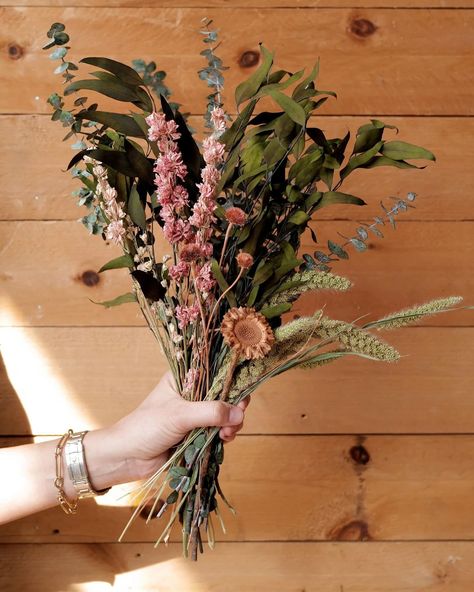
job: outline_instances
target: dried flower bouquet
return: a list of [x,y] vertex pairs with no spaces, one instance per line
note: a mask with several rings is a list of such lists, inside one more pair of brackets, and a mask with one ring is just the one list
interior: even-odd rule
[[[67,59],[69,36],[60,22],[52,25],[45,48],[55,48],[49,57],[60,62],[55,71],[65,79],[64,97],[54,93],[47,100],[54,109],[52,118],[71,128],[64,139],[75,136],[73,147],[79,151],[67,167],[81,183],[78,202],[91,210],[82,220],[90,232],[121,246],[124,254],[103,266],[101,271],[128,267],[133,291],[101,304],[108,307],[136,301],[170,365],[179,393],[188,400],[220,399],[237,404],[267,380],[295,367],[313,368],[350,355],[393,363],[400,354],[371,330],[393,329],[455,306],[462,298],[443,298],[363,325],[329,318],[322,310],[286,323],[282,317],[306,291],[350,289],[350,281],[331,272],[330,264],[349,257],[348,247],[363,251],[370,233],[382,238],[381,226],[413,207],[414,193],[397,200],[370,224],[361,225],[340,244],[332,241],[312,254],[299,254],[301,235],[307,231],[317,243],[313,221],[317,210],[337,203],[365,205],[361,198],[338,190],[354,169],[390,166],[400,169],[417,168],[411,159],[435,159],[429,150],[398,140],[385,141],[384,132],[395,127],[374,119],[358,129],[354,145],[349,152],[350,132],[342,138],[328,138],[312,121],[315,113],[334,92],[317,89],[318,64],[308,75],[273,69],[273,54],[261,45],[261,63],[254,73],[234,90],[237,113],[233,121],[224,109],[222,95],[224,65],[216,55],[217,33],[206,20],[201,31],[206,48],[201,52],[207,64],[198,74],[210,89],[204,123],[209,131],[199,147],[177,104],[170,103],[163,72],[139,59],[131,67],[104,57],[87,57],[80,62],[98,68],[89,79],[74,80],[78,66]],[[153,499],[147,518],[162,517],[166,522],[158,542],[167,541],[174,523],[181,523],[184,555],[196,559],[205,535],[211,548],[214,543],[214,517],[223,525],[219,500],[229,505],[220,487],[219,472],[224,452],[217,428],[201,428],[190,433],[171,455],[168,462],[137,491],[140,500],[130,521]],[[66,96],[90,90],[134,107],[126,112],[102,111],[85,96],[77,96],[71,109],[65,107]],[[168,246],[165,256],[155,254],[157,233],[163,234]],[[256,109],[262,99],[275,105],[273,110]],[[157,105],[151,90],[160,97]]]

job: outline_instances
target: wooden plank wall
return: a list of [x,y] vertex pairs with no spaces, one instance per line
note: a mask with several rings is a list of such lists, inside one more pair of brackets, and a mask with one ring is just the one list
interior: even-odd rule
[[[106,311],[89,302],[111,297],[127,289],[127,277],[119,271],[99,278],[96,270],[116,252],[97,238],[90,238],[76,219],[82,214],[69,194],[74,185],[61,171],[71,154],[58,126],[50,122],[45,99],[59,83],[41,46],[50,23],[65,22],[72,35],[75,62],[82,56],[106,54],[119,60],[154,59],[167,71],[175,96],[192,114],[197,128],[206,89],[196,81],[201,41],[195,31],[202,16],[211,16],[222,30],[222,56],[231,68],[227,77],[229,89],[253,70],[259,40],[277,51],[277,63],[291,70],[321,58],[320,87],[338,91],[339,100],[328,102],[318,118],[319,127],[340,135],[375,116],[398,126],[402,137],[434,150],[439,160],[422,171],[379,170],[354,174],[346,190],[368,198],[365,213],[342,207],[325,210],[315,227],[323,240],[352,230],[358,217],[375,215],[380,199],[414,190],[419,196],[417,207],[387,237],[337,269],[356,283],[351,294],[304,299],[296,313],[324,305],[333,316],[350,320],[366,313],[376,315],[436,296],[462,294],[473,304],[473,89],[473,50],[474,4],[472,0],[206,0],[110,0],[12,0],[0,3],[0,280],[2,285],[0,327],[3,361],[0,371],[0,445],[8,446],[62,433],[70,426],[78,430],[109,424],[133,408],[157,381],[165,365],[135,306]],[[464,312],[443,316],[390,336],[405,356],[395,367],[355,360],[305,373],[296,371],[266,385],[254,398],[243,433],[227,450],[223,482],[239,513],[226,518],[229,533],[196,566],[181,560],[177,534],[168,548],[152,549],[159,527],[137,520],[124,543],[115,542],[131,510],[111,492],[99,507],[93,499],[82,503],[77,517],[66,517],[58,508],[0,527],[0,589],[8,591],[36,592],[126,590],[261,592],[407,592],[430,591],[471,592],[474,588],[474,443],[473,316]]]

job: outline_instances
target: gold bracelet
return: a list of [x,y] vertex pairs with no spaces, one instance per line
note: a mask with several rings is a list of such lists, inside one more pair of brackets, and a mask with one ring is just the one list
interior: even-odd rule
[[73,430],[69,429],[62,437],[56,447],[55,453],[56,467],[56,477],[54,484],[58,491],[57,499],[61,507],[67,515],[76,514],[78,505],[77,500],[72,501],[72,502],[67,499],[64,489],[64,480],[62,466],[62,451],[65,444],[69,437],[73,434]]
[[101,490],[94,489],[90,482],[83,443],[83,439],[88,430],[76,433],[70,433],[69,437],[66,442],[64,448],[64,454],[68,473],[73,486],[77,494],[78,500],[85,498],[103,495],[109,491],[112,487],[108,487]]

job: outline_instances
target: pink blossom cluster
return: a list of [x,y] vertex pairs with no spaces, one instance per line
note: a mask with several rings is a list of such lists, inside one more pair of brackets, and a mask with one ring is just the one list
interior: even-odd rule
[[210,225],[216,220],[214,213],[216,206],[216,188],[221,177],[220,168],[224,161],[225,157],[225,146],[216,138],[225,128],[225,112],[219,107],[215,107],[211,113],[211,120],[214,126],[214,132],[203,141],[203,157],[206,164],[201,173],[202,178],[202,182],[197,185],[199,192],[199,197],[193,208],[193,212],[189,222],[198,229],[197,238],[197,243],[203,245],[210,245],[209,241],[211,234]]
[[[216,219],[214,213],[216,206],[216,189],[221,177],[220,170],[225,158],[225,145],[216,139],[225,131],[226,121],[225,112],[220,108],[215,108],[211,114],[214,132],[203,143],[203,155],[205,166],[201,173],[201,182],[197,185],[199,195],[188,220],[182,216],[183,209],[190,204],[187,189],[180,183],[186,179],[187,171],[177,144],[180,135],[176,122],[167,120],[163,114],[153,113],[145,119],[149,127],[148,136],[151,141],[156,141],[161,155],[156,159],[154,167],[157,201],[161,207],[160,215],[165,223],[163,229],[165,237],[175,248],[178,255],[178,262],[169,267],[169,276],[178,283],[190,275],[192,266],[194,266],[195,290],[200,292],[205,298],[211,293],[216,283],[212,273],[210,260],[213,252],[213,247],[210,241],[212,230],[211,225]],[[197,300],[192,304],[178,304],[174,310],[179,329],[184,330],[189,325],[196,322],[200,317],[200,310]],[[190,387],[193,379],[189,374]]]
[[184,329],[191,323],[195,322],[199,318],[200,314],[199,304],[195,303],[189,306],[185,305],[177,305],[175,309],[176,318],[178,319],[178,325],[180,329]]
[[159,149],[162,152],[167,152],[167,148],[166,143],[169,141],[174,141],[180,138],[180,134],[177,129],[177,124],[172,120],[167,120],[163,114],[160,114],[153,112],[145,119],[149,127],[148,137],[150,141],[156,141]]
[[197,289],[202,293],[209,294],[215,285],[216,281],[212,273],[211,268],[211,262],[206,262],[199,270],[195,281]]
[[173,280],[179,282],[183,278],[188,276],[190,271],[190,266],[188,262],[181,261],[174,265],[170,266],[169,270],[169,274]]
[[191,394],[194,390],[194,388],[199,378],[200,373],[198,369],[194,368],[190,368],[187,373],[183,385],[183,392],[187,394]]
[[220,107],[215,107],[210,114],[211,121],[214,131],[214,135],[217,136],[221,135],[224,132],[226,128],[227,117],[225,111]]
[[97,180],[96,191],[96,195],[102,199],[104,213],[107,217],[109,221],[105,229],[105,233],[106,239],[111,241],[116,244],[122,246],[124,242],[124,238],[126,234],[126,229],[124,225],[124,219],[126,215],[122,208],[117,201],[117,191],[109,185],[107,174],[107,169],[101,165],[95,160],[85,154],[84,161],[93,165],[93,173]]
[[187,168],[183,161],[176,141],[181,137],[176,122],[172,120],[167,120],[163,114],[153,112],[145,119],[149,126],[148,137],[151,141],[156,141],[161,153],[155,162],[154,168],[157,193],[157,200],[161,207],[160,215],[164,222],[163,231],[166,239],[173,245],[183,242],[188,242],[192,240],[194,235],[190,222],[180,217],[180,212],[189,202],[189,194],[183,185],[179,184],[179,180],[184,181],[187,174]]

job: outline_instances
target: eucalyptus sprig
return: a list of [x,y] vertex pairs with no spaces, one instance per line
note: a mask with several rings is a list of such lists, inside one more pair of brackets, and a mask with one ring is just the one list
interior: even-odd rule
[[223,104],[221,95],[224,84],[223,72],[229,68],[224,66],[222,61],[215,53],[219,46],[218,39],[218,29],[211,29],[212,19],[203,18],[202,23],[203,28],[199,33],[204,36],[203,42],[209,47],[199,53],[207,60],[207,67],[203,68],[198,71],[198,75],[200,79],[206,82],[207,86],[213,89],[213,92],[207,96],[207,106],[205,116],[205,127],[212,130],[212,125],[210,115],[213,109],[217,107],[222,107]]

